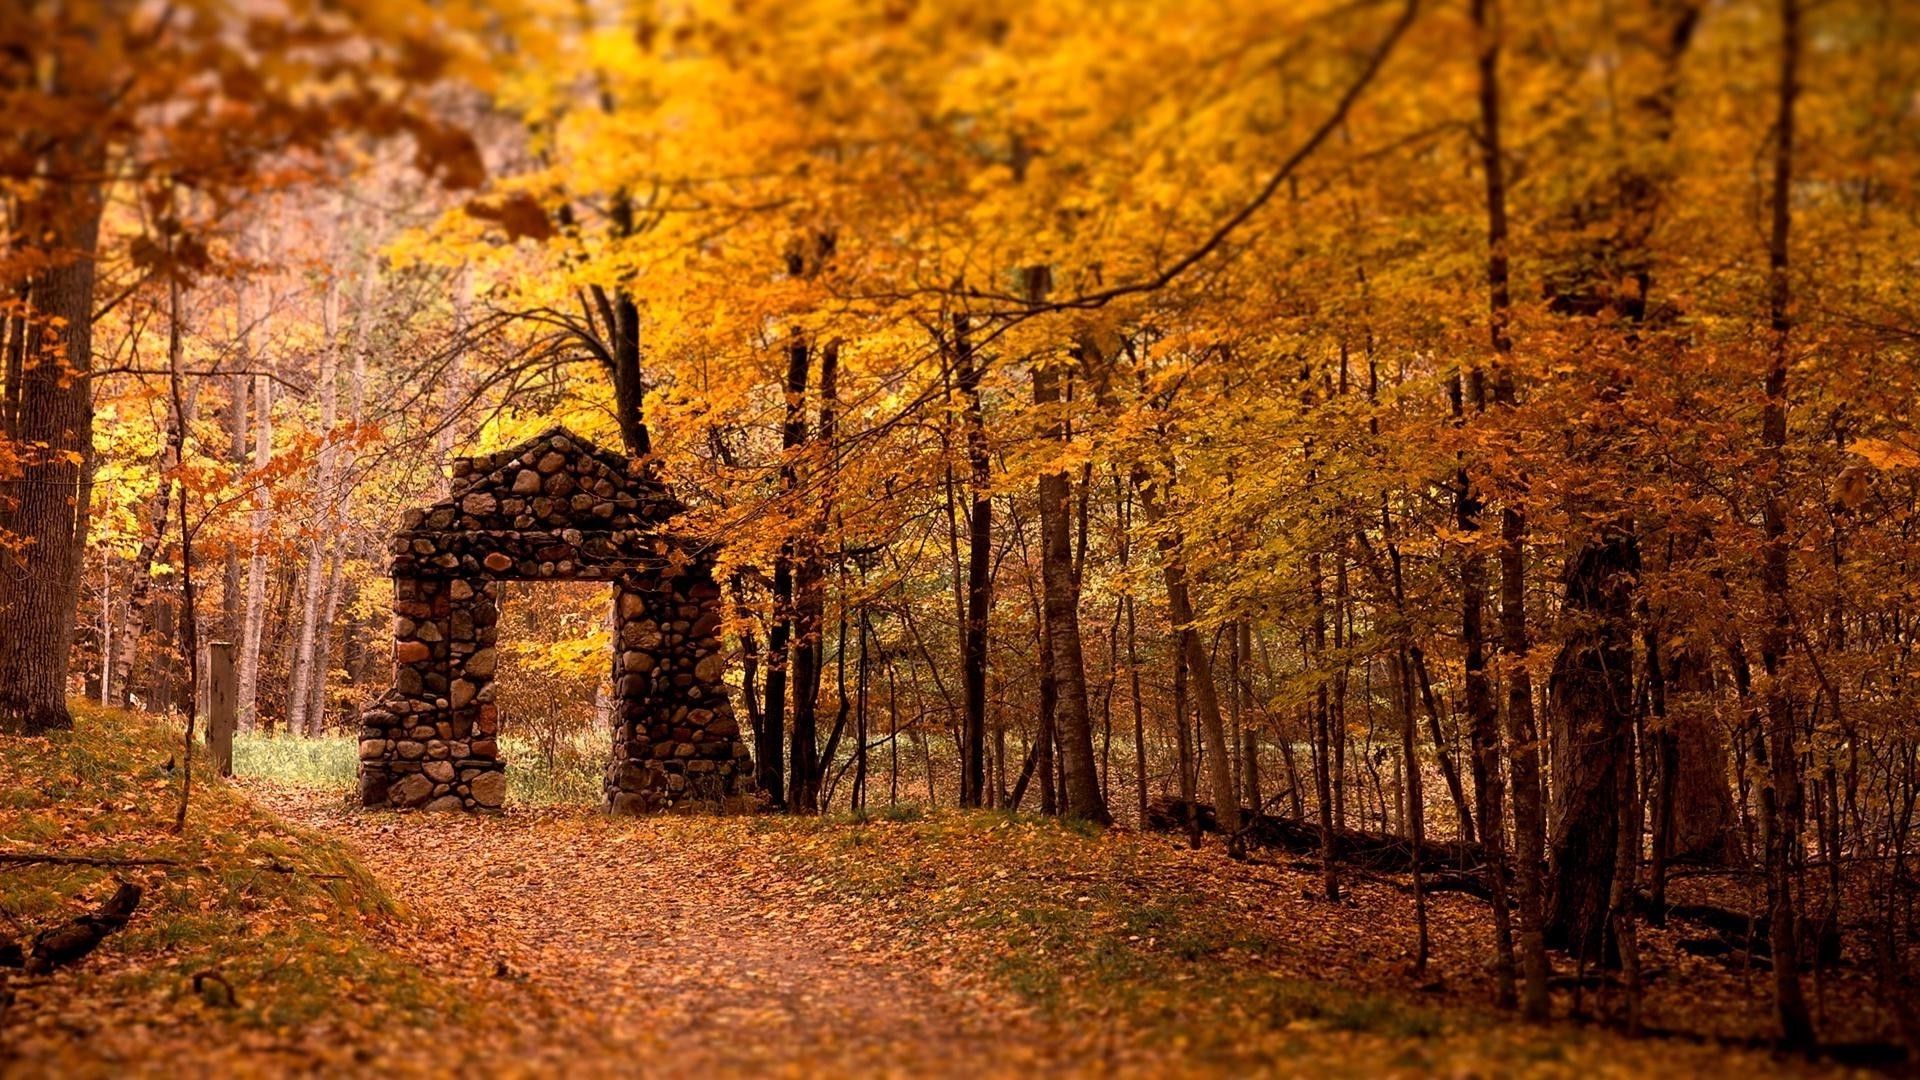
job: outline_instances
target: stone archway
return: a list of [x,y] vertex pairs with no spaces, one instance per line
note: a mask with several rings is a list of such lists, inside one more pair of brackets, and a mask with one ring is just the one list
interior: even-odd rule
[[394,591],[394,680],[391,688],[363,713],[359,747],[359,800],[366,807],[491,810],[504,804],[507,777],[497,749],[498,718],[493,699],[501,581],[602,580],[612,583],[615,620],[611,664],[616,701],[605,787],[608,809],[616,813],[738,810],[750,805],[754,773],[728,698],[711,546],[674,535],[666,526],[684,508],[665,488],[620,457],[558,427],[511,450],[454,461],[450,498],[407,513],[389,545]]

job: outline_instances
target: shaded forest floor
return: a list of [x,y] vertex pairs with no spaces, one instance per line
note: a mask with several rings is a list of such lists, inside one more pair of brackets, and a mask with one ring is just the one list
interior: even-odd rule
[[[77,735],[0,744],[12,801],[0,814],[0,849],[168,853],[183,865],[120,870],[149,884],[151,901],[91,959],[48,979],[20,981],[0,1039],[8,1075],[308,1071],[390,1075],[831,1074],[1431,1075],[1811,1075],[1836,1071],[1706,1039],[1624,1039],[1591,1022],[1529,1027],[1486,1009],[1490,936],[1479,900],[1435,897],[1435,960],[1427,977],[1408,971],[1410,902],[1392,881],[1358,880],[1349,904],[1303,898],[1316,875],[1278,861],[1232,864],[1213,847],[1195,853],[1163,836],[1083,831],[1052,821],[909,809],[868,820],[761,817],[612,820],[588,809],[550,808],[479,818],[359,813],[338,792],[207,780],[184,838],[166,834],[168,775],[144,760],[162,747],[143,720],[88,718]],[[1746,1036],[1765,1030],[1765,976],[1681,953],[1650,931],[1649,1022],[1711,1035]],[[8,911],[34,926],[77,911],[108,882],[106,869],[0,869]],[[1843,980],[1825,989],[1824,1018],[1837,1037],[1881,1033],[1862,993]],[[212,969],[231,981],[237,1005],[191,991],[192,974]],[[1615,1002],[1588,991],[1583,1007],[1603,1017]],[[68,767],[83,745],[93,766]]]

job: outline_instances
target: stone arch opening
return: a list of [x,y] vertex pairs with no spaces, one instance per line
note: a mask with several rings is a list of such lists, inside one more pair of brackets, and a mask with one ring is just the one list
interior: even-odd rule
[[684,508],[661,484],[621,457],[558,427],[509,450],[455,461],[449,498],[408,512],[389,543],[394,591],[394,676],[392,686],[362,714],[358,798],[364,807],[495,810],[505,803],[505,762],[499,757],[494,689],[502,582],[587,580],[611,582],[614,626],[611,662],[614,703],[604,788],[607,809],[615,813],[739,810],[750,806],[754,771],[727,693],[712,545],[672,532],[669,524]]

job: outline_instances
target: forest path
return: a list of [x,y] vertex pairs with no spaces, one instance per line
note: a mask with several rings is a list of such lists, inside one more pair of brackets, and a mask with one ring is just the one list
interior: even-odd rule
[[347,809],[335,795],[250,785],[253,796],[287,819],[345,840],[426,929],[418,939],[394,943],[437,975],[465,984],[501,1022],[496,1030],[463,1033],[466,1067],[477,1073],[847,1075],[1002,1075],[1059,1069],[1104,1071],[1114,1062],[1034,1018],[981,978],[891,946],[869,910],[856,912],[809,881],[808,869],[766,845],[740,842],[753,826],[691,819],[613,819],[591,811],[516,810],[497,816],[368,814]]

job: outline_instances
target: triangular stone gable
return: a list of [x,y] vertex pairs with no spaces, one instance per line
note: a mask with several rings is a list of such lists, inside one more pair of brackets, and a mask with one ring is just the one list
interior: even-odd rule
[[559,425],[510,449],[453,461],[449,498],[406,513],[390,547],[395,574],[469,572],[504,578],[599,577],[610,571],[657,560],[665,555],[663,527],[686,508],[662,484],[616,453],[601,448]]
[[597,478],[634,493],[651,492],[664,494],[664,486],[646,477],[628,460],[587,440],[561,425],[556,426],[511,448],[480,456],[456,459],[452,464],[451,498],[457,500],[472,492],[489,491],[497,495],[534,493],[513,490],[521,474],[531,469],[542,476],[562,470],[576,476]]

